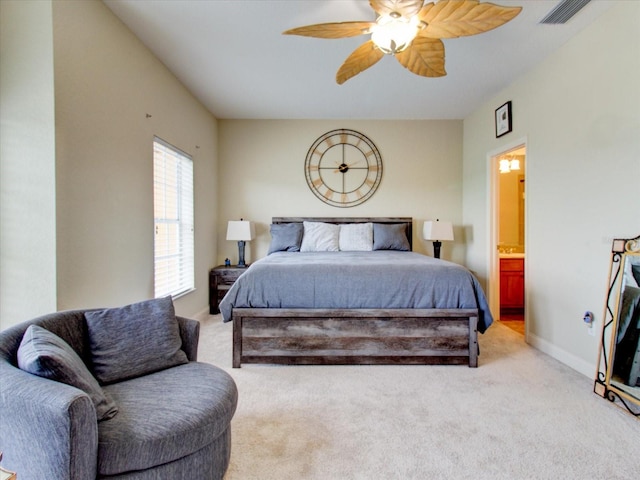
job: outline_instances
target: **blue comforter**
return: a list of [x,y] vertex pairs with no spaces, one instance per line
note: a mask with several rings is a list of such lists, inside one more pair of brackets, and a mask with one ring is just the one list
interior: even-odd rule
[[278,252],[256,261],[239,277],[220,304],[220,309],[225,322],[230,320],[232,308],[332,308],[443,309],[462,308],[479,309],[478,329],[482,334],[493,321],[484,293],[473,274],[460,265],[413,252],[387,251],[359,252],[342,252]]

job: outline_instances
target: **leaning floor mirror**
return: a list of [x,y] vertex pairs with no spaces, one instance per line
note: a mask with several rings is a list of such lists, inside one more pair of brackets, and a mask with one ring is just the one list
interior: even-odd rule
[[606,298],[597,375],[594,385],[594,391],[603,397],[625,408],[636,417],[640,416],[640,236],[632,239],[614,239],[612,248],[608,290]]

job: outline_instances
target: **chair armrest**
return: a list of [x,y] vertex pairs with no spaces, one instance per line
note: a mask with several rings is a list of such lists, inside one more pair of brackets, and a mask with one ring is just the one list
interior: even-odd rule
[[182,340],[182,349],[186,354],[189,361],[197,361],[197,354],[199,339],[200,325],[199,321],[178,316],[177,315],[178,324],[179,322],[180,333]]
[[81,390],[62,383],[32,375],[17,368],[4,359],[0,359],[0,434],[0,449],[4,452],[2,465],[10,470],[19,472],[19,478],[65,479],[78,480],[95,479],[97,474],[98,429],[95,409],[89,396]]

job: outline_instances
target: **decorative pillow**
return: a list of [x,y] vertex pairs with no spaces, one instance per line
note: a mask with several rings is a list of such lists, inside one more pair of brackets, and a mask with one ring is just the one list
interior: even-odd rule
[[300,252],[306,252],[329,251],[339,251],[339,241],[340,225],[320,222],[303,222],[304,230]]
[[344,224],[340,225],[339,244],[339,249],[342,251],[371,251],[373,248],[373,223],[355,223],[353,224]]
[[389,250],[410,251],[411,249],[406,234],[406,224],[383,224],[373,223],[373,250]]
[[271,242],[268,253],[269,254],[279,251],[283,251],[296,252],[300,251],[303,233],[303,223],[288,223],[286,224],[273,224],[270,226]]
[[85,312],[88,330],[89,343],[91,352],[93,373],[100,383],[106,384],[137,377],[189,362],[186,355],[181,349],[182,341],[171,297],[164,297],[122,307],[89,312]]
[[17,353],[18,366],[25,371],[38,376],[70,385],[84,391],[91,399],[96,410],[98,421],[109,419],[117,414],[118,408],[108,393],[103,390],[76,352],[63,339],[51,332],[36,325],[30,325],[25,332]]

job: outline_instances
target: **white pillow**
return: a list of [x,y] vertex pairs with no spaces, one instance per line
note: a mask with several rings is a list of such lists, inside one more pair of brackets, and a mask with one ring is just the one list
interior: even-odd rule
[[339,247],[341,251],[372,251],[373,247],[373,223],[355,223],[353,224],[344,224],[340,226]]
[[300,252],[336,251],[339,251],[339,242],[340,226],[338,225],[320,222],[303,222],[304,232]]

